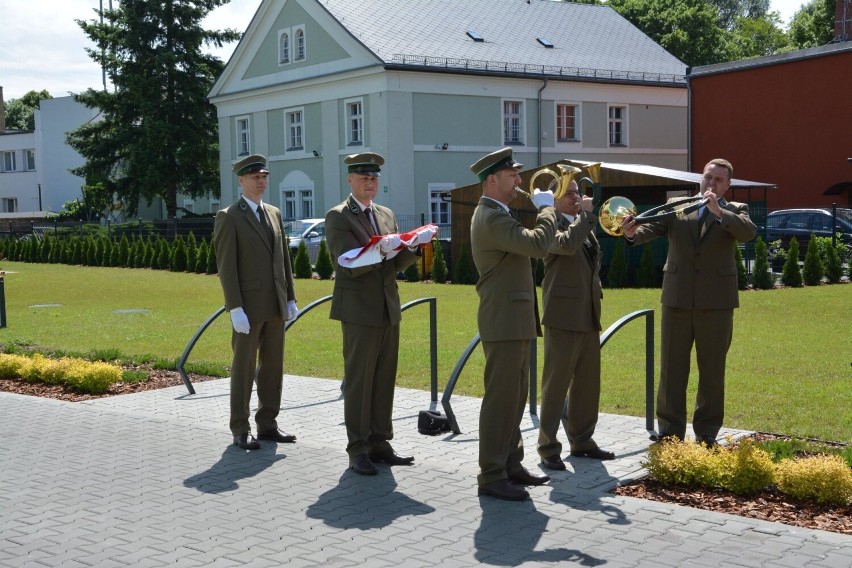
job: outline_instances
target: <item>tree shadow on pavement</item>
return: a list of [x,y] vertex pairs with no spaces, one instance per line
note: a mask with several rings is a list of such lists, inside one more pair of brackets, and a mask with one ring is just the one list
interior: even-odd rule
[[258,450],[246,451],[231,443],[224,451],[220,459],[205,471],[185,479],[183,483],[185,487],[194,488],[204,493],[218,494],[239,489],[238,480],[254,477],[280,460],[286,458],[284,454],[276,453],[276,445],[264,445]]
[[572,562],[582,566],[596,566],[605,564],[606,560],[596,558],[579,550],[566,548],[551,548],[543,550],[534,550],[546,529],[549,517],[536,509],[533,501],[515,502],[502,501],[488,497],[480,497],[483,514],[480,525],[474,534],[475,558],[482,563],[501,566],[517,566],[527,562],[544,563]]
[[381,467],[377,476],[363,476],[348,470],[342,474],[336,486],[319,496],[317,502],[309,506],[306,512],[308,517],[321,520],[328,526],[344,529],[370,530],[390,526],[396,519],[416,515],[425,515],[434,512],[434,508],[397,491],[397,483],[390,468]]

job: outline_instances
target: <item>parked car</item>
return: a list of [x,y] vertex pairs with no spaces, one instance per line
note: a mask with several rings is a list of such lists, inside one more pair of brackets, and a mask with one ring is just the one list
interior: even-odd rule
[[295,257],[301,241],[305,241],[311,263],[315,265],[320,243],[324,239],[325,231],[323,218],[310,218],[299,220],[285,222],[285,232],[289,240],[289,246],[292,257]]
[[[803,257],[811,236],[831,237],[833,233],[832,208],[820,208],[806,209],[787,209],[770,212],[767,216],[766,235],[767,243],[780,239],[785,250],[789,245],[791,237],[796,237]],[[840,234],[840,239],[847,244],[852,244],[852,209],[844,208],[837,208],[836,232]]]

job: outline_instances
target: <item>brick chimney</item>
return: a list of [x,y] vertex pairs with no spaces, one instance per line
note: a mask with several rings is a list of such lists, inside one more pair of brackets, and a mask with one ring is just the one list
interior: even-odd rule
[[4,87],[0,86],[0,134],[5,133],[6,129],[5,104],[3,97],[3,88]]
[[835,13],[835,32],[834,36],[836,42],[843,42],[852,40],[852,0],[836,0]]

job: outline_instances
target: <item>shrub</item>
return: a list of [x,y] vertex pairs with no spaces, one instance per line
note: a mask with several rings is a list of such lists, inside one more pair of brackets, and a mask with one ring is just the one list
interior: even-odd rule
[[816,286],[820,284],[824,273],[824,267],[819,252],[817,242],[815,238],[810,238],[806,254],[804,261],[804,265],[802,273],[804,283],[809,286]]
[[792,237],[784,266],[782,271],[781,280],[784,285],[792,287],[801,287],[803,283],[801,270],[798,263],[798,243],[796,238]]
[[187,269],[187,251],[183,236],[179,235],[175,238],[170,257],[170,270],[173,272],[185,272]]
[[21,370],[25,365],[29,365],[29,358],[22,355],[12,354],[2,354],[0,357],[0,378],[8,379],[21,377]]
[[332,260],[325,240],[323,238],[320,242],[316,265],[316,270],[317,274],[321,280],[330,279],[334,271]]
[[758,236],[755,242],[755,261],[753,269],[753,279],[752,281],[754,288],[763,290],[774,288],[775,277],[770,270],[767,255],[767,248],[762,238]]
[[186,244],[186,272],[195,272],[198,253],[198,246],[194,234],[190,231],[187,237]]
[[295,258],[293,270],[295,278],[305,278],[310,279],[312,276],[312,269],[306,245],[304,241],[300,241]]
[[613,248],[613,256],[609,268],[607,278],[607,287],[612,288],[623,288],[627,286],[628,276],[628,267],[622,239],[617,239]]
[[757,447],[753,440],[747,438],[741,441],[731,449],[722,448],[714,455],[715,461],[718,465],[716,469],[718,476],[718,486],[738,494],[750,494],[761,490],[773,482],[775,466],[767,452]]
[[0,358],[0,378],[20,378],[28,382],[42,382],[52,384],[62,384],[81,392],[99,394],[107,391],[110,385],[122,379],[122,369],[116,365],[103,362],[89,362],[83,359],[66,357],[56,360],[50,359],[39,353],[29,357],[13,354],[1,353]]
[[748,282],[746,269],[740,249],[735,243],[734,247],[735,251],[735,260],[737,268],[738,284],[738,289],[743,290],[747,289]]
[[443,252],[443,246],[439,240],[433,240],[433,253],[431,271],[433,281],[439,283],[445,283],[447,279],[447,266]]
[[453,268],[453,284],[475,284],[478,280],[478,275],[477,271],[474,267],[467,249],[467,245],[463,243],[460,248],[459,257]]
[[404,272],[404,277],[406,282],[419,282],[420,280],[419,262],[416,261],[406,268]]
[[800,499],[813,499],[820,503],[831,503],[846,505],[852,502],[852,471],[841,457],[835,456],[818,455],[796,460],[783,460],[776,468],[776,483],[779,489],[784,493]]
[[682,442],[675,439],[666,439],[649,448],[647,461],[642,464],[655,479],[665,484],[677,484],[689,486],[694,486],[702,484],[708,479],[708,468],[710,453],[704,445]]
[[653,256],[652,249],[650,244],[645,244],[643,247],[639,268],[637,272],[637,286],[640,288],[656,288],[658,285],[658,277],[656,268],[653,261]]
[[843,272],[842,263],[836,247],[828,246],[826,250],[825,275],[829,283],[834,284],[840,282]]

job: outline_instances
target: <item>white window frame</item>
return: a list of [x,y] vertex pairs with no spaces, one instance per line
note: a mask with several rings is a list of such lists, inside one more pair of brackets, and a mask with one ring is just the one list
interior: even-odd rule
[[346,132],[347,146],[355,146],[364,145],[364,107],[363,98],[344,100],[346,121]]
[[428,183],[429,200],[430,222],[442,226],[451,226],[451,203],[441,199],[441,194],[451,191],[457,186],[453,183]]
[[236,117],[235,122],[237,156],[249,155],[251,152],[251,134],[250,119],[248,115],[244,116]]
[[25,171],[35,171],[36,167],[35,162],[35,149],[28,149],[24,151],[25,157],[24,155],[25,161]]
[[183,206],[188,212],[192,213],[196,212],[194,210],[194,201],[193,199],[185,198],[183,202]]
[[292,57],[293,61],[304,61],[306,58],[306,51],[307,47],[306,42],[305,24],[301,24],[293,27],[293,42],[294,52]]
[[2,163],[0,163],[0,168],[2,168],[2,172],[12,172],[16,171],[17,165],[17,157],[15,151],[3,151],[2,154]]
[[295,220],[298,218],[296,204],[296,190],[293,188],[289,188],[281,191],[282,216],[286,220]]
[[503,99],[501,104],[502,114],[502,131],[503,143],[506,145],[525,145],[525,112],[526,108],[524,100],[508,99]]
[[304,107],[285,109],[284,115],[285,121],[285,152],[304,151],[305,145]]
[[220,200],[218,199],[211,199],[210,202],[210,213],[216,213],[221,207]]
[[314,218],[314,205],[313,190],[311,189],[300,188],[298,190],[298,203],[301,218]]
[[291,51],[292,47],[291,42],[291,29],[289,28],[278,30],[278,65],[281,66],[290,64],[292,60]]
[[0,209],[4,213],[13,213],[18,211],[17,202],[17,197],[5,197],[0,200]]
[[627,105],[614,105],[608,105],[608,145],[611,147],[626,147],[629,145],[628,140],[628,109]]
[[[573,102],[559,102],[556,104],[555,121],[555,134],[557,142],[575,142],[580,140],[579,134],[580,130],[580,104]],[[569,126],[566,122],[565,117],[560,117],[560,108],[567,108],[569,107],[573,108],[573,116],[572,114],[573,125]],[[562,136],[562,132],[569,128],[573,129],[573,136]]]

